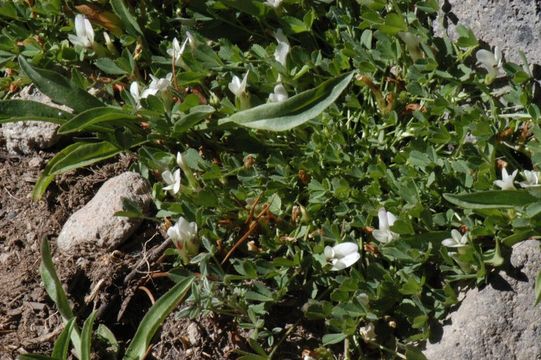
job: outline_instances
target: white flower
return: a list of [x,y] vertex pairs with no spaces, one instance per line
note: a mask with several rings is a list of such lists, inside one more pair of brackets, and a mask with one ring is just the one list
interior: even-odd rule
[[442,242],[442,245],[453,248],[463,247],[467,245],[469,234],[467,233],[466,232],[463,236],[458,230],[454,229],[451,232],[451,238],[444,239]]
[[167,231],[168,237],[175,242],[185,242],[190,241],[196,237],[197,233],[197,224],[194,222],[189,222],[181,216],[175,225],[171,226]]
[[274,53],[275,60],[280,63],[285,67],[286,65],[287,56],[290,50],[290,46],[289,42],[287,38],[284,34],[282,30],[283,29],[278,29],[274,34],[274,36],[278,44]]
[[239,98],[243,96],[245,94],[247,85],[247,80],[249,71],[246,73],[241,81],[239,77],[235,75],[232,80],[228,85],[229,90],[237,97]]
[[500,49],[496,46],[494,49],[494,53],[484,49],[477,51],[476,56],[478,63],[481,67],[485,68],[490,76],[494,78],[501,74],[502,74],[502,53]]
[[192,49],[195,48],[196,44],[196,40],[192,33],[188,31],[186,31],[186,36],[188,43],[188,44]]
[[541,176],[540,172],[536,171],[534,171],[524,170],[523,175],[524,179],[526,180],[518,183],[524,188],[530,187],[539,186],[539,177]]
[[396,216],[391,213],[386,211],[385,208],[381,208],[378,212],[379,225],[379,229],[373,230],[372,234],[375,239],[382,243],[387,243],[394,240],[398,239],[399,235],[391,231],[390,227],[394,224],[396,220]]
[[90,22],[84,15],[78,14],[75,18],[75,27],[76,35],[70,34],[68,36],[69,39],[74,45],[79,46],[86,48],[91,48],[94,43],[94,31]]
[[502,168],[502,179],[500,180],[495,180],[493,184],[501,188],[501,190],[516,190],[516,189],[514,185],[514,180],[519,170],[515,170],[510,176],[508,173],[506,169],[507,168]]
[[111,39],[108,33],[107,32],[103,32],[103,36],[106,44],[108,46],[113,43],[112,42]]
[[374,342],[376,339],[375,327],[373,323],[368,323],[367,325],[362,327],[359,329],[359,333],[362,339],[366,342]]
[[472,134],[470,133],[469,133],[465,135],[464,139],[464,143],[476,144],[478,140],[478,138]]
[[266,0],[264,4],[270,6],[274,8],[278,8],[282,2],[284,0]]
[[181,65],[182,63],[182,56],[185,50],[185,48],[189,40],[187,37],[181,46],[177,38],[174,38],[172,42],[172,48],[167,49],[167,53],[171,56],[176,66],[177,65]]
[[172,73],[168,73],[165,78],[156,78],[155,76],[151,75],[150,76],[152,80],[147,89],[144,90],[141,96],[142,99],[146,98],[151,95],[155,95],[159,92],[165,90],[171,85]]
[[358,251],[358,245],[354,243],[350,242],[346,242],[333,246],[335,247],[326,246],[324,250],[324,254],[327,260],[331,262],[332,266],[331,270],[336,271],[344,269],[352,265],[360,259],[360,255]]
[[138,83],[135,81],[131,83],[130,88],[130,93],[134,100],[137,108],[140,108],[141,106],[140,102],[141,98],[139,87]]
[[274,92],[269,95],[269,102],[282,102],[288,99],[288,94],[285,88],[282,83],[278,83],[274,88]]
[[189,256],[194,256],[197,252],[200,244],[196,241],[197,233],[197,224],[194,222],[189,222],[181,216],[175,225],[171,226],[167,231],[168,238],[172,240],[175,244],[184,262],[187,263]]
[[173,174],[168,170],[164,171],[162,174],[162,178],[167,185],[167,186],[162,189],[168,191],[172,194],[176,194],[180,191],[181,183],[181,176],[180,169],[176,169]]

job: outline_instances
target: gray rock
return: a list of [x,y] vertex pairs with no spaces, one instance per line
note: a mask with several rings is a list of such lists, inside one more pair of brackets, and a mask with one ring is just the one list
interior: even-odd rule
[[147,214],[152,202],[150,184],[136,172],[126,172],[105,182],[90,202],[71,216],[64,225],[57,239],[58,248],[65,253],[75,254],[79,251],[92,251],[98,249],[105,249],[110,250],[116,248],[126,241],[140,225],[141,220],[114,216],[115,213],[123,209],[123,198],[133,201]]
[[[49,148],[55,144],[58,140],[57,130],[60,125],[41,121],[32,121],[30,118],[29,121],[23,121],[5,124],[2,127],[2,134],[6,141],[6,147],[9,153],[14,154],[30,154],[37,150]],[[38,90],[31,86],[27,86],[21,90],[17,98],[25,100],[30,100],[38,102],[67,111],[71,111],[71,109],[53,103],[50,98],[45,95]]]
[[508,360],[532,360],[541,359],[541,306],[534,306],[535,297],[534,288],[536,275],[541,268],[541,259],[540,242],[533,240],[528,240],[514,246],[511,258],[512,270],[499,272],[497,276],[492,278],[490,284],[482,289],[475,288],[468,291],[458,310],[450,315],[450,324],[444,326],[441,342],[433,344],[427,344],[425,355],[430,360],[454,360],[475,359]]
[[441,15],[435,23],[436,33],[442,34],[445,29],[445,22],[448,26],[447,31],[451,38],[456,39],[456,33],[454,29],[457,24],[461,24],[471,28],[477,38],[491,45],[500,47],[503,51],[507,60],[518,64],[522,63],[518,50],[524,51],[530,64],[536,63],[541,65],[541,6],[538,0],[440,0],[443,10],[440,15],[446,14],[445,18]]

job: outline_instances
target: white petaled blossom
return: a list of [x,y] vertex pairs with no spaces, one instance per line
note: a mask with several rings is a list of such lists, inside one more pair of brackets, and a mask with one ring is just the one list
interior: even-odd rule
[[177,152],[176,161],[179,167],[182,168],[186,165],[185,164],[183,156],[180,152]]
[[274,36],[278,44],[274,53],[275,60],[281,64],[285,67],[286,65],[287,56],[290,50],[290,44],[287,38],[284,34],[282,30],[283,29],[278,29],[274,34]]
[[76,35],[70,34],[68,36],[69,41],[73,43],[74,45],[79,46],[86,48],[92,48],[94,41],[94,31],[90,22],[84,15],[78,14],[75,18],[75,27]]
[[233,77],[231,81],[228,85],[229,90],[237,97],[239,98],[243,96],[246,92],[247,83],[248,75],[249,72],[246,72],[246,73],[241,81],[239,77],[235,75]]
[[494,53],[484,49],[477,51],[476,56],[477,61],[480,66],[486,69],[489,75],[494,78],[501,74],[502,74],[502,62],[503,58],[501,50],[497,47],[494,48]]
[[494,185],[498,186],[501,190],[516,190],[514,183],[515,178],[519,170],[515,170],[510,176],[508,173],[506,169],[507,168],[502,168],[502,179],[500,180],[496,180],[494,181]]
[[167,52],[171,57],[176,65],[181,65],[182,63],[182,56],[185,50],[185,48],[189,40],[187,37],[181,46],[177,38],[174,38],[172,42],[172,48],[167,49]]
[[519,182],[520,185],[524,188],[531,187],[540,186],[539,181],[540,176],[541,176],[540,172],[536,171],[523,170],[523,174],[522,174],[525,180],[526,181]]
[[167,234],[169,239],[171,239],[179,250],[184,262],[188,262],[188,257],[196,254],[199,248],[199,244],[196,240],[197,236],[197,224],[194,222],[188,222],[184,217],[180,217],[176,223],[167,230]]
[[442,245],[452,248],[457,248],[466,246],[468,242],[469,234],[467,233],[466,232],[463,236],[458,230],[454,229],[451,232],[451,238],[444,239],[442,242]]
[[168,73],[165,78],[158,78],[152,75],[150,75],[150,76],[152,80],[148,87],[143,92],[141,96],[142,99],[146,98],[151,95],[155,95],[159,92],[167,90],[170,86],[171,85],[172,73]]
[[172,174],[171,171],[167,170],[162,173],[162,177],[163,181],[168,185],[162,189],[168,191],[173,195],[178,193],[180,191],[181,183],[181,174],[180,169],[176,169]]
[[399,234],[392,232],[390,228],[396,221],[396,216],[391,213],[386,211],[385,208],[380,208],[378,212],[379,229],[373,230],[372,234],[375,239],[382,243],[386,243],[390,242],[399,238]]
[[274,88],[274,92],[269,95],[269,102],[282,102],[288,99],[288,94],[285,88],[282,83],[278,83]]
[[130,88],[130,93],[134,100],[137,108],[140,108],[141,106],[140,102],[141,98],[139,87],[138,83],[135,81],[131,83]]
[[264,4],[270,6],[274,8],[278,8],[282,2],[284,0],[266,0]]
[[350,242],[346,242],[333,246],[335,247],[326,246],[324,250],[324,254],[327,260],[331,262],[332,266],[331,271],[338,271],[346,268],[351,266],[360,259],[360,255],[358,251],[358,245],[354,243]]

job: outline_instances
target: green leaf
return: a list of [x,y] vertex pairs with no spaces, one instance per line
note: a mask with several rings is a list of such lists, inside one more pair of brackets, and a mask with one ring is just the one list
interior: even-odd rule
[[109,107],[100,107],[98,108],[93,108],[83,112],[74,117],[61,126],[58,130],[58,134],[66,134],[83,131],[83,130],[94,129],[96,124],[106,123],[106,125],[119,123],[121,121],[123,122],[136,120],[136,117],[121,109]]
[[86,166],[111,157],[123,151],[108,142],[104,141],[95,143],[78,142],[70,145],[63,149],[52,158],[47,164],[35,185],[32,193],[33,199],[37,200],[42,196],[50,183],[54,180],[54,176],[70,170]]
[[101,337],[102,341],[106,343],[109,352],[117,353],[119,349],[119,345],[117,340],[112,331],[106,326],[102,324],[99,324],[97,330],[96,329],[96,334],[100,339]]
[[319,115],[338,98],[348,85],[355,73],[351,72],[326,81],[317,87],[303,92],[290,98],[284,102],[264,104],[247,110],[241,111],[229,117],[219,121],[219,125],[233,122],[243,126],[262,130],[283,131],[288,130],[303,124]]
[[456,195],[447,193],[443,195],[445,199],[454,204],[463,208],[476,209],[505,208],[522,207],[539,200],[529,192],[525,190],[494,190],[474,193],[460,194]]
[[70,115],[69,113],[59,109],[54,108],[38,102],[26,100],[2,100],[0,103],[0,124],[4,123],[27,120],[41,121],[45,121],[59,124],[63,124]]
[[194,279],[192,276],[179,282],[159,299],[149,310],[142,320],[127,350],[123,359],[128,360],[144,359],[151,341],[156,332],[170,312],[181,302],[189,290]]
[[541,300],[541,271],[539,271],[536,278],[535,285],[535,292],[536,296],[535,305],[539,304],[539,303]]
[[385,18],[385,23],[379,27],[381,31],[390,35],[394,35],[398,33],[403,31],[407,31],[407,25],[403,16],[399,14],[395,13],[389,13]]
[[56,340],[54,344],[53,350],[51,356],[53,358],[57,360],[63,360],[67,359],[71,335],[75,325],[75,316],[66,323],[64,329]]
[[190,113],[180,118],[179,120],[175,122],[173,130],[173,135],[178,135],[183,133],[191,129],[196,125],[202,121],[215,111],[213,107],[209,105],[200,105],[194,107],[190,109]]
[[50,97],[53,101],[67,106],[78,112],[91,108],[103,106],[102,102],[84,90],[75,85],[69,80],[56,72],[44,69],[35,68],[30,65],[24,57],[20,56],[19,61],[20,67],[38,88],[41,92]]
[[142,36],[144,35],[138,23],[136,18],[132,14],[129,9],[123,0],[111,0],[110,2],[113,10],[120,19],[127,30],[129,34],[135,35],[137,34]]
[[517,232],[501,240],[501,243],[506,246],[509,247],[513,246],[513,245],[522,241],[528,239],[537,234],[538,233],[534,230],[530,229],[522,231],[518,232]]
[[106,73],[108,74],[115,75],[121,75],[128,74],[129,72],[122,68],[113,61],[112,59],[108,58],[101,58],[96,60],[94,64],[101,70]]
[[[41,262],[39,268],[40,274],[47,293],[56,305],[61,316],[66,323],[73,319],[74,315],[70,306],[66,295],[57,274],[53,263],[48,241],[45,237],[41,242]],[[71,338],[77,358],[80,358],[81,341],[77,327],[73,324],[74,328],[71,334]]]
[[335,333],[333,334],[327,334],[323,336],[322,341],[323,345],[325,346],[338,343],[346,339],[347,335],[346,335],[342,333]]
[[97,312],[93,311],[88,318],[84,322],[82,331],[81,336],[81,355],[80,360],[91,360],[91,353],[92,331],[94,322]]

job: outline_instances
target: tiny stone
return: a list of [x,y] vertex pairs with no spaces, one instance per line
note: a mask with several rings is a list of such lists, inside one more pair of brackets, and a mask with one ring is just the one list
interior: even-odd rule
[[191,322],[187,329],[188,338],[192,346],[196,346],[199,342],[200,334],[198,324]]

